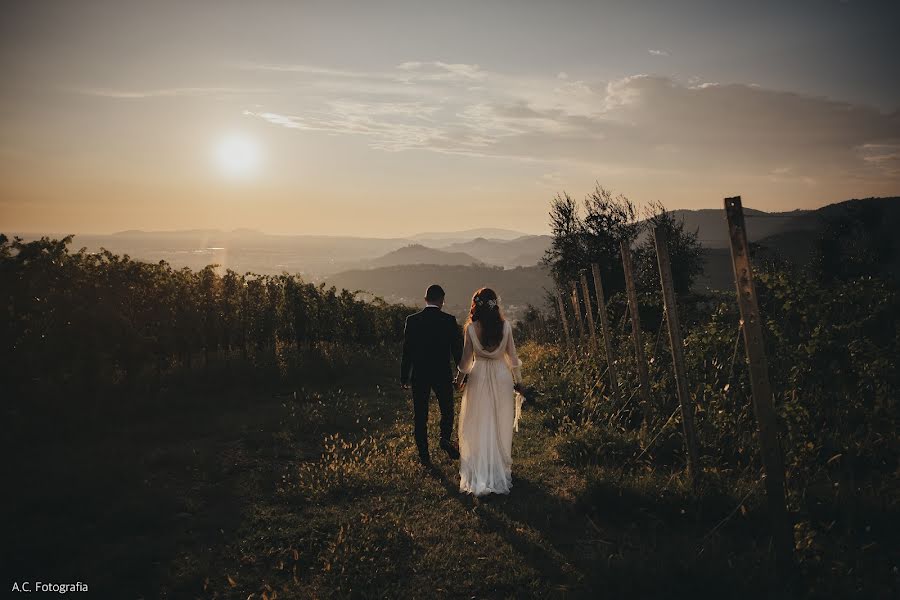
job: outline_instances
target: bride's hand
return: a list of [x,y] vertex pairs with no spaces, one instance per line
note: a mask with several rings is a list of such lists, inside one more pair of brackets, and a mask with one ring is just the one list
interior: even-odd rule
[[456,389],[461,391],[463,389],[466,382],[467,376],[461,373],[458,373],[454,381],[454,385]]

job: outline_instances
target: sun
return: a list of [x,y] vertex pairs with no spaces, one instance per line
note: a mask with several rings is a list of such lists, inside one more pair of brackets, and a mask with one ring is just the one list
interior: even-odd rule
[[241,134],[230,134],[220,139],[216,144],[214,154],[215,163],[223,174],[231,178],[243,179],[251,177],[257,173],[261,164],[262,156],[260,147],[256,141]]

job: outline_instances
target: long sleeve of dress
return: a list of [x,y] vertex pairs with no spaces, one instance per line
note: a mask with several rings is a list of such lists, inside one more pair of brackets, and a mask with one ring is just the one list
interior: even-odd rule
[[522,379],[521,372],[521,361],[518,357],[515,344],[511,325],[508,325],[510,329],[508,337],[507,346],[505,352],[506,359],[512,372],[514,381],[516,384],[521,383]]
[[464,341],[462,354],[462,358],[459,363],[458,369],[461,373],[466,374],[470,373],[474,365],[474,349],[470,335],[467,326],[464,330]]

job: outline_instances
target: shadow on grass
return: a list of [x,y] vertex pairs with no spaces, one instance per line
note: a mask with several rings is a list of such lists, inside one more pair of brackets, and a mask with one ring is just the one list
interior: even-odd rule
[[[573,564],[569,555],[559,550],[549,538],[548,532],[559,528],[564,523],[570,527],[574,514],[560,503],[557,497],[547,494],[544,488],[526,479],[514,478],[514,490],[509,496],[493,494],[479,498],[460,492],[458,483],[452,481],[442,472],[440,482],[450,497],[459,502],[464,508],[477,514],[487,531],[497,534],[516,551],[523,561],[539,574],[540,583],[560,593],[567,593],[576,588],[583,575]],[[497,589],[490,592],[499,593],[504,591]]]
[[615,542],[608,549],[604,560],[598,561],[591,573],[591,583],[619,593],[647,597],[735,598],[752,597],[777,597],[780,589],[772,576],[773,568],[767,533],[768,522],[764,510],[750,502],[748,511],[734,513],[742,504],[731,495],[712,488],[696,496],[681,485],[669,486],[662,477],[644,477],[601,470],[589,476],[587,485],[578,502],[579,506]]
[[158,598],[161,579],[170,583],[169,592],[191,593],[199,588],[181,589],[183,572],[171,572],[180,555],[187,553],[203,556],[201,549],[222,540],[221,529],[233,526],[240,518],[239,481],[231,476],[231,467],[223,459],[231,448],[209,439],[196,443],[153,440],[139,435],[117,435],[97,440],[85,440],[80,445],[54,444],[21,458],[15,466],[17,489],[4,502],[15,506],[15,518],[6,528],[3,564],[9,574],[21,580],[83,581],[93,593],[108,597],[123,593]]
[[[303,456],[319,455],[322,430],[378,428],[393,410],[377,391],[378,401],[362,411],[360,398],[325,385],[328,396],[309,390],[318,380],[311,378],[285,390],[243,382],[229,390],[193,392],[179,389],[158,398],[122,396],[97,414],[84,408],[92,405],[89,398],[69,397],[59,411],[39,406],[18,411],[9,435],[4,437],[1,450],[7,458],[6,481],[13,482],[2,499],[4,542],[0,561],[9,577],[19,581],[85,582],[97,597],[194,598],[202,592],[206,575],[224,580],[222,552],[241,554],[235,546],[242,528],[249,527],[256,506],[268,501],[284,466]],[[356,384],[361,389],[372,390],[386,378],[376,373]]]
[[765,515],[759,511],[750,512],[724,534],[703,538],[732,506],[730,496],[713,494],[695,501],[678,494],[655,493],[650,489],[636,489],[625,483],[594,478],[582,495],[573,502],[549,493],[542,482],[516,476],[511,495],[476,498],[459,492],[457,483],[443,475],[439,483],[466,509],[475,513],[487,530],[498,534],[537,575],[543,588],[561,597],[593,597],[602,592],[624,597],[675,598],[771,597],[779,590],[769,575],[769,554],[765,532]]

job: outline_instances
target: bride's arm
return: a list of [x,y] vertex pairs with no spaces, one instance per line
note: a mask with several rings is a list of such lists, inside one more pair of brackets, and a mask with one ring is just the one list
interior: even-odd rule
[[458,369],[460,373],[467,374],[471,372],[474,364],[474,350],[467,326],[464,330],[464,343],[461,362],[459,362]]
[[521,369],[522,362],[518,357],[513,335],[512,325],[507,322],[507,325],[510,329],[505,353],[508,364],[512,372],[515,384],[518,384],[522,382]]

